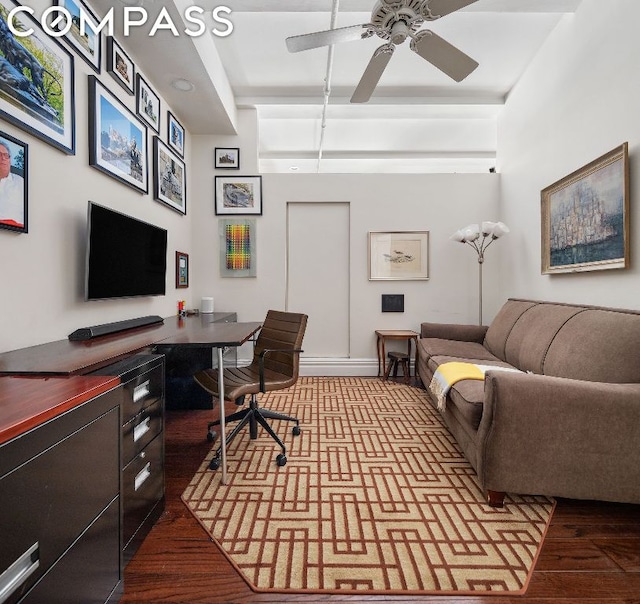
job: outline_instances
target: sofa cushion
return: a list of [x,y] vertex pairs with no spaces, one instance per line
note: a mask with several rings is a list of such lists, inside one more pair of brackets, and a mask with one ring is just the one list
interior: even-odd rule
[[548,375],[608,383],[640,383],[640,312],[597,309],[591,308],[574,316],[564,324],[549,347],[544,364],[544,373]]
[[446,356],[453,357],[457,359],[465,359],[469,358],[478,359],[484,361],[500,361],[496,357],[487,350],[482,344],[475,342],[442,339],[436,338],[420,338],[418,342],[419,353],[423,358],[428,359],[434,356]]
[[485,336],[484,345],[487,349],[491,353],[501,360],[505,360],[505,346],[510,333],[515,324],[524,312],[536,305],[536,302],[523,300],[509,299],[502,307],[490,325]]
[[538,374],[543,373],[543,366],[548,349],[558,332],[569,319],[580,312],[584,312],[583,308],[565,305],[558,305],[550,303],[542,303],[531,307],[522,313],[512,328],[507,339],[505,349],[505,360],[512,365],[524,371],[531,371]]

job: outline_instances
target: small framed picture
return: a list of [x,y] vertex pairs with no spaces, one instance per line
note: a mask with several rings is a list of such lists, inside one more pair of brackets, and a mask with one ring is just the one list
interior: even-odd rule
[[26,233],[28,232],[27,210],[28,206],[28,145],[4,132],[0,132],[0,228]]
[[182,158],[184,158],[185,131],[183,127],[173,114],[168,109],[167,114],[167,120],[168,128],[167,139],[169,147],[177,153]]
[[428,262],[428,251],[429,231],[398,231],[396,232],[369,232],[369,280],[425,280],[429,279]]
[[215,176],[215,213],[218,215],[262,215],[262,185],[261,176],[238,176],[232,177],[224,176]]
[[215,148],[215,169],[240,169],[239,148]]
[[184,162],[158,137],[153,136],[154,164],[154,198],[182,214],[186,214],[186,171]]
[[148,192],[148,167],[147,126],[139,119],[93,75],[89,75],[89,135],[90,139],[89,164],[99,170],[121,182],[144,193]]
[[[101,33],[94,33],[98,31],[99,21],[93,12],[83,0],[54,0],[54,4],[66,9],[71,16],[72,20],[71,26],[68,32],[62,37],[87,63],[98,75],[101,71],[101,60],[102,40]],[[81,18],[92,25],[85,27],[82,34],[80,30]],[[60,29],[60,25],[55,25],[53,29]],[[65,27],[68,25],[65,20]]]
[[133,95],[135,91],[135,65],[115,39],[114,37],[110,36],[106,38],[107,44],[107,70],[114,78],[129,94]]
[[176,288],[188,288],[189,284],[189,258],[188,254],[182,252],[176,251],[175,259],[176,277]]
[[160,99],[140,74],[136,75],[136,112],[155,132],[159,134],[160,128]]

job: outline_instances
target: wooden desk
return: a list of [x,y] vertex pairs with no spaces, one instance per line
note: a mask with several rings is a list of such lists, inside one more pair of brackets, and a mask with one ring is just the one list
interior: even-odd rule
[[385,345],[385,340],[406,340],[408,347],[407,351],[410,359],[412,341],[415,342],[415,346],[416,350],[415,355],[415,363],[417,367],[417,340],[419,336],[417,332],[410,330],[376,330],[375,333],[377,338],[378,370],[378,377],[383,376],[384,375],[386,354]]

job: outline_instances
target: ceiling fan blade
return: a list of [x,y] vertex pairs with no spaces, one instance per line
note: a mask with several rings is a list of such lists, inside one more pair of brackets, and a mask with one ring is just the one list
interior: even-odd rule
[[[466,7],[476,2],[478,0],[429,0],[428,9],[435,20],[436,19],[442,17]],[[432,18],[427,20],[433,20]]]
[[358,40],[368,37],[373,33],[369,24],[363,24],[361,25],[349,26],[340,28],[289,37],[286,40],[287,47],[290,52],[298,52],[315,48],[332,45],[338,43]]
[[380,78],[392,56],[395,48],[392,44],[385,44],[376,49],[350,100],[351,103],[364,103],[369,100]]
[[479,64],[473,59],[457,48],[439,36],[429,30],[423,30],[417,34],[411,42],[410,47],[416,53],[453,79],[459,83],[477,68]]

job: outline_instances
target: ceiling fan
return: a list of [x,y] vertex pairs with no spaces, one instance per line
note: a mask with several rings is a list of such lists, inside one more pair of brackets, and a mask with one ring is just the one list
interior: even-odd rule
[[474,3],[478,0],[377,0],[372,12],[370,23],[293,36],[286,39],[287,47],[290,52],[297,52],[344,42],[368,38],[375,34],[387,42],[376,49],[351,99],[351,103],[363,103],[369,100],[397,45],[402,44],[407,37],[411,38],[410,49],[429,62],[454,80],[460,82],[478,67],[478,63],[460,50],[428,29],[420,30],[425,21],[433,21]]

